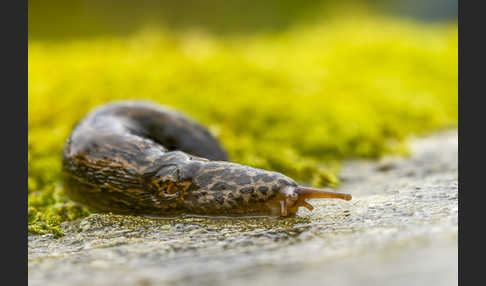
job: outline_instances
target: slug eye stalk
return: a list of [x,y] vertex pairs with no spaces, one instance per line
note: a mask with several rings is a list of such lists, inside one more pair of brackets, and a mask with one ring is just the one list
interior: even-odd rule
[[305,199],[322,198],[334,198],[346,200],[351,200],[352,196],[349,194],[327,191],[321,189],[306,187],[298,186],[297,189],[299,198]]

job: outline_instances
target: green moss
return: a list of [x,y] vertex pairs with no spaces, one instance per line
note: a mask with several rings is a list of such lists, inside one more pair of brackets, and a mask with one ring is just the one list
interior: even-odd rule
[[335,185],[340,160],[347,157],[375,158],[391,152],[405,153],[404,141],[409,135],[457,125],[457,25],[430,25],[387,19],[362,19],[354,21],[347,19],[310,27],[298,27],[283,33],[233,37],[217,37],[202,33],[169,34],[163,31],[143,31],[130,37],[104,38],[73,42],[29,42],[29,92],[28,145],[29,232],[62,235],[61,222],[84,216],[90,212],[66,200],[59,180],[61,149],[74,124],[92,108],[111,100],[130,99],[147,99],[179,109],[207,126],[220,139],[234,161],[252,166],[281,172],[297,180],[318,186]]

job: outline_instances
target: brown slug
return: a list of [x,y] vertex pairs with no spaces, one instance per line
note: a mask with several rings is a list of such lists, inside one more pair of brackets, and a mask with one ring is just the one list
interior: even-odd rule
[[163,106],[141,101],[123,101],[105,105],[94,110],[75,126],[63,149],[63,176],[66,193],[72,199],[87,206],[96,211],[125,214],[149,215],[162,217],[185,214],[217,216],[294,216],[300,207],[314,209],[306,200],[316,198],[335,198],[350,200],[352,195],[338,193],[300,186],[293,180],[282,174],[228,162],[228,156],[219,143],[204,127],[179,113]]

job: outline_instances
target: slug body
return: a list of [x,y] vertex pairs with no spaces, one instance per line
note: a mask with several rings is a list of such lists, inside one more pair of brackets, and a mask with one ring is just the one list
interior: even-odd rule
[[228,162],[228,156],[219,143],[204,127],[177,112],[162,106],[140,101],[127,101],[113,103],[97,108],[89,114],[74,128],[63,149],[63,178],[66,192],[70,198],[97,211],[140,215],[169,216],[185,214],[216,216],[294,216],[299,207],[313,208],[304,200],[312,198],[338,198],[347,200],[352,199],[350,195],[331,192],[298,186],[296,182],[282,174]]

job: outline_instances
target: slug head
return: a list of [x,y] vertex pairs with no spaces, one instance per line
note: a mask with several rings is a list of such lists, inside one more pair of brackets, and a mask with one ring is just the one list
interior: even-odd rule
[[285,185],[280,188],[277,195],[276,199],[268,203],[272,204],[272,209],[274,209],[276,215],[284,216],[292,216],[296,214],[299,207],[304,207],[311,211],[313,210],[313,206],[306,202],[307,199],[324,198],[334,198],[346,200],[351,200],[352,196],[348,194],[339,193],[325,190],[300,186]]

